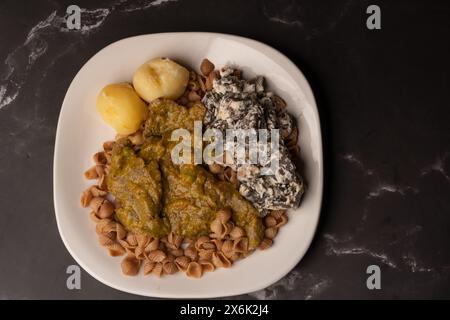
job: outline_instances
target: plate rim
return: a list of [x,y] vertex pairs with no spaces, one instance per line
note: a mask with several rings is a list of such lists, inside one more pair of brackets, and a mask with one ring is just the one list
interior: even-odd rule
[[[323,148],[322,131],[320,118],[315,97],[311,87],[307,79],[297,65],[284,54],[266,43],[246,37],[231,34],[210,32],[163,32],[159,33],[150,33],[133,36],[120,39],[109,44],[98,51],[83,64],[70,83],[65,94],[58,117],[54,146],[53,165],[53,199],[55,215],[59,234],[66,248],[74,260],[90,275],[101,283],[120,291],[141,296],[163,298],[207,298],[230,297],[238,295],[246,294],[264,289],[275,283],[286,276],[303,258],[310,248],[316,234],[322,208],[323,202],[324,170],[323,163]],[[143,39],[149,36],[178,36],[176,35],[191,36],[200,36],[221,37],[236,41],[257,49],[261,48],[273,55],[278,55],[282,62],[288,66],[302,82],[302,88],[306,89],[305,95],[308,101],[312,102],[311,106],[315,117],[317,118],[318,149],[318,176],[317,197],[319,202],[315,219],[313,229],[304,250],[293,263],[287,266],[276,276],[267,281],[262,280],[251,288],[246,288],[242,290],[236,289],[231,294],[226,292],[215,292],[211,294],[204,292],[192,294],[184,294],[157,292],[144,292],[131,288],[123,287],[110,282],[89,268],[75,253],[61,229],[59,216],[55,185],[57,184],[56,174],[58,166],[57,158],[61,127],[60,126],[61,118],[66,105],[68,104],[67,99],[68,93],[76,81],[79,75],[89,63],[92,60],[103,51],[117,44],[133,39],[141,38]],[[281,67],[286,70],[285,66]]]

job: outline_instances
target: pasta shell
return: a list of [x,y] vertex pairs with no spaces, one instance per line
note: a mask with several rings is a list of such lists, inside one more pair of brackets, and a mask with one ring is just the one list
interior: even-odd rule
[[109,219],[101,219],[99,223],[96,226],[96,230],[97,234],[105,234],[111,232],[109,231],[114,231],[115,227],[115,222]]
[[199,259],[204,260],[211,260],[212,256],[212,254],[216,251],[212,250],[200,250],[198,253]]
[[232,252],[232,253],[228,258],[233,262],[234,262],[240,259],[241,258],[241,254],[240,254],[236,252]]
[[214,264],[210,261],[205,260],[201,260],[198,262],[202,267],[203,272],[211,272],[215,270],[215,268]]
[[230,267],[232,263],[231,262],[228,258],[226,258],[222,252],[214,252],[212,255],[212,263],[217,267],[222,267],[226,268]]
[[209,242],[210,240],[211,239],[207,236],[202,236],[198,238],[195,244],[195,248],[198,250],[202,249],[202,245],[205,243]]
[[127,257],[122,260],[121,266],[123,274],[130,276],[134,276],[138,274],[140,266],[140,261],[133,256],[129,255]]
[[151,274],[157,277],[160,277],[162,275],[163,271],[163,265],[160,263],[156,263],[154,266],[154,267],[151,272]]
[[226,167],[224,171],[224,175],[225,179],[234,185],[237,186],[238,182],[237,176],[237,172],[231,169],[233,168],[229,167]]
[[95,197],[102,197],[106,196],[107,192],[103,190],[99,189],[99,187],[97,186],[91,186],[89,189],[90,193]]
[[218,218],[217,218],[213,220],[210,225],[210,228],[213,234],[220,236],[221,235],[224,233],[224,227],[220,219]]
[[284,214],[278,219],[277,220],[277,225],[276,223],[275,227],[278,228],[284,225],[288,222],[288,218],[286,214]]
[[228,222],[224,225],[224,227],[225,225],[224,236],[231,234],[230,233],[233,229],[235,227],[233,222],[230,221]]
[[213,63],[207,59],[206,58],[202,60],[200,67],[200,71],[201,71],[203,75],[207,76],[208,75],[213,71],[215,67]]
[[266,238],[273,239],[277,234],[278,229],[275,227],[271,227],[264,230],[266,231],[264,233]]
[[[200,95],[195,91],[190,91],[188,95],[188,99],[193,102],[198,101],[202,100],[201,99]],[[198,90],[200,89],[200,85],[197,83]]]
[[111,239],[112,240],[116,241],[117,238],[116,233],[115,231],[112,231],[108,232],[102,234],[104,235]]
[[142,260],[146,259],[147,258],[145,254],[145,249],[143,247],[139,246],[135,248],[134,253],[136,258]]
[[84,208],[88,207],[93,197],[93,194],[89,191],[91,190],[86,190],[82,193],[80,201],[83,208],[84,206]]
[[286,146],[288,150],[292,150],[297,144],[297,141],[298,137],[291,136],[292,132],[284,139],[285,143],[285,147]]
[[103,165],[96,165],[95,168],[97,174],[97,178],[99,178],[105,175],[105,170]]
[[233,248],[234,252],[240,253],[248,251],[248,238],[244,237],[242,238],[241,238],[234,240]]
[[166,254],[166,258],[162,261],[163,264],[168,262],[172,262],[176,259],[175,258],[174,256],[170,254]]
[[214,243],[217,249],[217,250],[221,250],[221,249],[223,245],[223,240],[219,239],[214,239],[210,241],[213,243]]
[[111,152],[105,152],[105,156],[107,160],[107,164],[110,164],[111,162],[112,155]]
[[107,188],[106,175],[103,175],[99,178],[98,183],[98,188],[104,191],[108,189]]
[[190,257],[182,256],[181,257],[177,257],[174,261],[174,262],[180,271],[186,271],[188,266],[191,261]]
[[267,215],[264,220],[265,225],[267,228],[274,227],[277,223],[276,219],[271,215]]
[[171,244],[174,246],[174,250],[175,249],[179,248],[183,240],[183,237],[180,236],[175,234],[176,233],[170,232],[167,239],[169,241],[167,242]]
[[271,98],[272,101],[277,109],[278,113],[279,112],[285,109],[287,105],[285,101],[280,97],[277,95],[273,95]]
[[285,138],[289,141],[289,144],[296,145],[298,141],[298,128],[296,127],[294,127],[288,137]]
[[148,252],[156,250],[159,248],[159,240],[158,238],[154,238],[149,242],[145,248],[145,251]]
[[232,250],[228,252],[222,252],[223,256],[230,260],[231,262],[231,256],[232,256],[236,253]]
[[198,253],[194,246],[190,246],[184,250],[184,255],[194,261],[197,259]]
[[118,239],[118,243],[119,243],[126,249],[130,249],[132,248],[128,243],[126,240],[122,239]]
[[112,237],[110,238],[114,238],[117,236],[115,235],[116,229],[116,222],[108,219],[102,219],[102,221],[107,220],[107,222],[103,224],[102,223],[101,231],[103,234],[107,234],[110,233]]
[[93,197],[90,202],[89,205],[89,206],[92,210],[93,211],[97,213],[99,210],[101,206],[105,200],[104,198],[100,197]]
[[108,246],[109,254],[112,256],[120,256],[124,254],[125,254],[126,250],[118,243],[116,242]]
[[271,247],[273,243],[273,240],[268,238],[264,238],[261,242],[259,246],[260,251],[261,250],[265,250]]
[[125,239],[127,235],[127,231],[124,228],[120,223],[117,223],[116,226],[116,231],[117,239],[121,239],[119,240]]
[[198,76],[198,81],[200,88],[200,89],[204,95],[205,91],[206,93],[206,86],[205,81],[206,83],[206,78],[202,76],[201,76],[199,78]]
[[153,269],[155,267],[156,263],[148,260],[145,260],[143,267],[144,276],[145,275],[149,275]]
[[113,215],[114,211],[114,207],[111,202],[110,202],[107,200],[105,200],[101,205],[96,215],[102,219],[109,218]]
[[189,74],[189,80],[192,81],[196,80],[197,78],[197,73],[194,71],[190,71]]
[[92,167],[86,171],[85,171],[84,175],[86,179],[90,180],[97,179],[99,176],[97,171],[96,166],[94,166]]
[[180,257],[184,255],[184,250],[180,248],[179,249],[171,250],[170,253],[171,254],[176,257]]
[[155,251],[150,251],[148,255],[148,259],[151,261],[156,262],[161,262],[166,258],[166,254],[163,251],[159,250],[153,250]]
[[111,221],[110,219],[98,219],[100,220],[96,225],[95,227],[96,231],[97,234],[101,234],[103,233],[103,229],[105,225]]
[[136,240],[136,235],[131,233],[128,233],[126,239],[127,243],[128,241],[129,246],[133,246],[134,247],[138,245],[137,238]]
[[224,240],[221,250],[222,252],[227,253],[233,251],[233,248],[234,244],[232,240],[226,240],[225,242]]
[[212,71],[206,78],[205,87],[207,91],[211,90],[213,87],[214,80],[218,79],[218,71]]
[[272,211],[271,211],[270,215],[276,219],[277,220],[281,218],[281,216],[286,212],[283,210],[274,210]]
[[231,219],[232,214],[230,209],[228,208],[223,208],[225,209],[220,209],[217,213],[217,217],[221,222],[225,224],[226,223]]
[[101,234],[98,237],[100,245],[102,246],[106,246],[107,247],[115,243],[116,242],[108,237],[108,236]]
[[200,89],[200,85],[195,81],[190,81],[188,84],[188,88],[193,91],[199,90]]
[[105,165],[107,161],[104,152],[97,152],[93,157],[94,162],[98,165]]
[[215,250],[216,248],[215,244],[210,241],[206,242],[202,244],[202,249],[207,250]]
[[125,252],[125,250],[121,251],[123,250],[117,250],[108,248],[108,252],[111,257],[113,257],[122,256]]
[[142,234],[137,234],[136,237],[136,239],[138,247],[145,248],[150,241],[151,239],[148,235]]
[[230,231],[230,237],[234,239],[240,238],[245,236],[245,232],[243,228],[236,226]]
[[103,148],[105,152],[108,152],[112,150],[115,143],[115,141],[107,141],[103,143]]
[[203,274],[202,266],[198,263],[196,262],[190,262],[188,265],[186,272],[187,276],[189,277],[200,278]]
[[178,270],[178,268],[174,262],[170,261],[163,264],[163,270],[165,274],[173,274],[177,272]]
[[169,250],[174,250],[178,248],[173,244],[168,242],[166,243],[165,244],[165,248]]
[[99,218],[98,217],[94,211],[93,210],[90,214],[90,217],[93,222],[98,223],[102,220]]

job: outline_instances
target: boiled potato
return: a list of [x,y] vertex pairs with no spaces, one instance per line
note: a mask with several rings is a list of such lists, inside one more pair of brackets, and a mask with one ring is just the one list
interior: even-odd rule
[[146,104],[137,94],[131,85],[127,83],[118,83],[105,86],[98,95],[96,104],[97,110],[105,122],[115,129],[119,134],[128,135],[138,130],[142,122],[146,117],[147,111],[148,109]]
[[156,58],[144,63],[135,73],[133,79],[133,85],[140,97],[149,102],[157,98],[166,98],[174,100],[178,99],[185,91],[189,78],[189,72],[187,69],[171,60],[166,58]]

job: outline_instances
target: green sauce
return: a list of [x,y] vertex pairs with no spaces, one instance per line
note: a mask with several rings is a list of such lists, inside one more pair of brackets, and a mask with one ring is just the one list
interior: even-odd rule
[[117,218],[127,229],[137,233],[144,233],[156,237],[162,237],[172,231],[184,237],[195,239],[210,232],[210,224],[216,217],[216,212],[221,208],[230,207],[233,213],[233,221],[246,231],[251,249],[258,246],[263,236],[264,229],[257,210],[246,200],[242,197],[232,184],[218,180],[201,165],[173,165],[169,152],[175,143],[169,141],[171,130],[182,128],[192,131],[194,120],[203,121],[205,110],[201,104],[196,104],[190,108],[183,107],[170,100],[156,100],[149,105],[149,117],[145,125],[145,142],[137,152],[127,143],[118,144],[113,150],[111,166],[107,181],[109,189],[116,199],[120,207],[116,212]]

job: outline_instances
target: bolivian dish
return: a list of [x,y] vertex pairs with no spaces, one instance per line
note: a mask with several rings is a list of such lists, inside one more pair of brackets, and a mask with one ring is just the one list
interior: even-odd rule
[[121,267],[124,275],[135,276],[142,270],[145,275],[161,276],[184,271],[188,277],[197,278],[218,268],[228,268],[256,251],[270,248],[280,228],[288,222],[287,209],[298,207],[305,189],[303,181],[295,166],[295,158],[299,156],[298,131],[295,121],[286,111],[286,104],[282,98],[266,90],[263,78],[245,79],[239,67],[225,66],[216,71],[214,64],[206,59],[201,62],[199,73],[190,70],[167,58],[155,58],[145,63],[135,72],[131,83],[119,83],[106,85],[97,96],[96,107],[100,117],[117,132],[116,137],[103,143],[103,149],[93,156],[94,165],[84,173],[85,178],[97,181],[81,194],[81,205],[91,210],[90,217],[95,223],[100,245],[105,247],[111,256],[123,256]]

